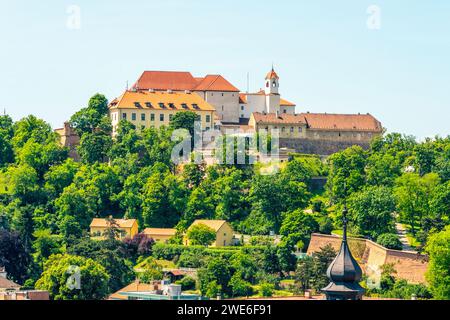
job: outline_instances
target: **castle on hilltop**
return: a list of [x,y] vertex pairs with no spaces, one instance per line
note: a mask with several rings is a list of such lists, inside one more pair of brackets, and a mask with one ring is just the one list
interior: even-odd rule
[[[280,96],[280,78],[272,66],[264,80],[264,88],[255,93],[243,93],[221,75],[207,75],[203,77],[195,77],[189,72],[159,71],[145,71],[134,84],[121,95],[110,102],[109,111],[113,128],[113,135],[117,134],[117,129],[121,119],[129,120],[138,129],[168,125],[174,114],[181,111],[192,111],[198,114],[201,120],[202,130],[206,131],[214,129],[228,132],[232,130],[249,132],[278,130],[280,147],[294,150],[301,153],[328,155],[355,145],[367,148],[372,138],[383,133],[383,128],[380,122],[370,114],[339,114],[296,112],[296,105]],[[71,136],[70,127],[57,130],[66,144],[75,139],[67,139]]]

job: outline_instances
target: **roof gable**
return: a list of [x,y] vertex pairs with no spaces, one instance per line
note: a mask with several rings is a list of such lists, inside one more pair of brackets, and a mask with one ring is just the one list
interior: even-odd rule
[[238,89],[223,77],[220,75],[208,75],[204,78],[200,80],[198,84],[195,88],[194,90],[199,91],[220,91],[239,92],[240,90]]
[[134,86],[136,88],[142,90],[147,90],[151,89],[158,90],[192,90],[197,84],[197,82],[190,72],[166,71],[144,71]]
[[203,224],[211,228],[217,232],[225,223],[228,223],[224,220],[196,220],[192,223],[191,227],[195,225]]
[[[120,228],[130,228],[134,226],[137,222],[137,220],[133,219],[114,219],[114,220]],[[90,225],[90,227],[109,227],[109,224],[107,219],[94,218]]]
[[150,89],[164,91],[170,90],[179,91],[183,91],[187,90],[194,91],[222,91],[237,92],[241,91],[234,86],[221,75],[208,75],[204,77],[196,77],[194,78],[190,72],[168,71],[144,71],[143,73],[133,87],[134,89],[143,90],[148,90]]

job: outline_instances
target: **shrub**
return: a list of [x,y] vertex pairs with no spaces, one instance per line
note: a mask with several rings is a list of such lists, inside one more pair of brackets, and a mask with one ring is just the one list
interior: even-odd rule
[[269,283],[262,283],[260,286],[260,290],[259,292],[261,296],[266,297],[272,297],[275,289],[275,287],[273,284]]
[[182,290],[184,291],[189,290],[195,290],[196,286],[196,281],[192,278],[188,276],[185,276],[183,279],[176,281],[176,284],[178,284],[182,286]]
[[194,225],[188,229],[187,234],[187,238],[188,238],[191,245],[195,245],[208,246],[212,244],[216,239],[216,232],[211,228],[206,225],[202,224],[197,224],[199,225]]
[[380,235],[377,239],[377,243],[389,249],[400,250],[402,249],[402,244],[398,236],[398,235],[391,233],[385,233]]
[[231,279],[229,283],[230,288],[231,286],[233,296],[238,297],[251,296],[253,293],[253,289],[250,283],[242,279],[239,273],[235,273]]

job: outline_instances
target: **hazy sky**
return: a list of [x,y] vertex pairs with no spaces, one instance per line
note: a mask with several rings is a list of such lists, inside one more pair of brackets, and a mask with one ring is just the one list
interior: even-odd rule
[[[247,73],[250,72],[250,90],[254,91],[263,86],[265,76],[273,62],[280,77],[280,90],[283,97],[297,103],[297,112],[362,113],[369,112],[378,118],[388,130],[422,137],[438,134],[442,136],[450,135],[450,0],[374,0],[234,1],[164,1],[48,0],[44,1],[0,0],[0,106],[16,120],[31,113],[40,116],[58,128],[96,92],[104,93],[110,100],[122,93],[128,80],[131,85],[144,70],[171,70],[190,71],[195,76],[220,73],[244,92],[247,87]],[[380,19],[369,9],[372,4],[381,10]],[[77,7],[80,11],[79,30],[76,17]]]

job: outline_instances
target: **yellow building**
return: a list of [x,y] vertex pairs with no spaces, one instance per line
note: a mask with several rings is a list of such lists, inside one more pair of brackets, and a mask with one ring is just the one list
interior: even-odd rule
[[158,91],[126,91],[123,95],[115,99],[110,103],[109,112],[112,122],[114,136],[117,132],[117,128],[120,120],[124,119],[129,121],[135,125],[137,129],[152,127],[158,128],[163,125],[167,126],[174,115],[181,111],[192,111],[199,115],[201,119],[202,130],[209,130],[214,128],[214,122],[215,108],[196,93],[187,92],[176,92],[168,91],[164,92]]
[[174,237],[177,231],[176,229],[164,228],[147,228],[142,232],[157,242],[161,242],[166,243],[173,237]]
[[[137,220],[133,219],[115,219],[115,221],[121,231],[120,239],[127,237],[133,238],[138,233],[138,224]],[[90,231],[91,237],[100,240],[104,238],[103,236],[106,229],[110,227],[109,220],[105,219],[94,218],[90,225]]]
[[[212,229],[216,232],[216,239],[211,246],[214,247],[228,246],[232,245],[233,235],[234,237],[234,232],[231,226],[227,221],[223,220],[195,220],[189,228],[192,228],[193,226],[202,224],[207,226]],[[185,242],[186,245],[189,245],[189,240],[186,237]]]

